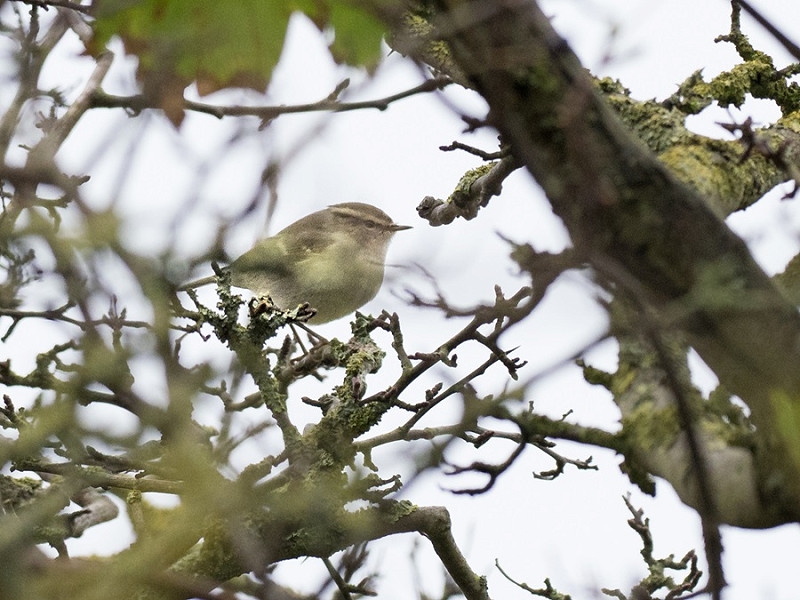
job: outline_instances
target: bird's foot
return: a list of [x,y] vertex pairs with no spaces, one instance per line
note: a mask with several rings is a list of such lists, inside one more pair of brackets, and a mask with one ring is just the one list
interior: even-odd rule
[[250,313],[250,317],[253,318],[266,313],[281,310],[275,304],[270,296],[265,296],[251,298],[248,303],[248,308]]
[[299,305],[292,311],[287,311],[287,316],[290,321],[297,323],[305,323],[317,314],[317,310],[311,306],[306,302]]

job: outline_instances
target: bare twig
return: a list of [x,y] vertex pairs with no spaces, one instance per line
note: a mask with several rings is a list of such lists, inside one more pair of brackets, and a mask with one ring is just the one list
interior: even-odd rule
[[772,22],[767,19],[757,10],[753,7],[745,0],[732,0],[732,4],[739,5],[770,33],[775,39],[779,41],[790,54],[800,61],[800,48],[776,27]]
[[[453,82],[447,77],[434,77],[410,89],[378,99],[354,102],[342,102],[329,96],[317,102],[295,105],[269,106],[249,106],[237,105],[229,106],[215,105],[189,100],[184,100],[183,109],[206,114],[219,118],[227,116],[257,116],[263,121],[268,121],[282,115],[315,112],[345,112],[371,108],[383,111],[394,102],[419,94],[442,89]],[[141,95],[121,97],[112,95],[96,89],[90,105],[95,108],[124,108],[136,114],[146,109],[157,109],[161,107],[152,99]]]
[[72,10],[87,15],[91,15],[91,6],[87,5],[83,5],[78,2],[74,2],[69,0],[16,0],[22,3],[44,8],[46,11],[48,8],[55,7]]

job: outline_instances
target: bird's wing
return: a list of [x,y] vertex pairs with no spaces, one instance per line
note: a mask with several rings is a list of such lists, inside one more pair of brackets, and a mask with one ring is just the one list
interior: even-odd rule
[[297,258],[298,262],[322,252],[330,242],[330,232],[325,231],[323,224],[316,223],[309,227],[309,223],[301,221],[286,227],[277,237],[282,239],[289,254]]
[[250,250],[231,263],[231,267],[234,272],[267,271],[278,276],[284,276],[288,274],[290,257],[294,264],[301,263],[308,258],[321,252],[328,241],[327,236],[314,229],[309,230],[301,227],[296,227],[294,223],[275,236],[261,240]]
[[285,276],[288,272],[287,259],[287,249],[280,239],[273,237],[258,241],[253,248],[242,255],[233,262],[230,267],[234,273],[246,273],[257,271],[272,273],[277,277]]

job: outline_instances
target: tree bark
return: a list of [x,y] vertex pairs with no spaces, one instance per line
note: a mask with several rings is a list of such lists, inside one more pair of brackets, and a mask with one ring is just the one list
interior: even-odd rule
[[489,104],[489,120],[543,189],[555,210],[569,229],[574,245],[611,291],[627,290],[665,315],[664,326],[682,332],[727,387],[746,402],[759,429],[756,456],[761,479],[758,494],[774,503],[787,522],[800,517],[800,316],[754,261],[746,246],[696,192],[680,181],[631,133],[596,90],[592,79],[534,2],[518,0],[440,0],[435,25],[438,36],[448,44],[457,68]]

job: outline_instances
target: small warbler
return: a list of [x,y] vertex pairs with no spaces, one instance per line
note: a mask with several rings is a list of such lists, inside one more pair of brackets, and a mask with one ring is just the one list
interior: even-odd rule
[[[332,321],[352,313],[376,296],[382,284],[384,276],[384,263],[389,243],[395,232],[411,227],[395,224],[388,215],[376,207],[365,203],[350,202],[333,205],[298,220],[273,236],[257,242],[254,247],[229,265],[232,286],[248,289],[260,296],[269,296],[280,309],[291,309],[306,302],[317,312],[309,321],[317,324]],[[180,289],[192,288],[215,282],[217,277],[211,276],[184,285]]]

